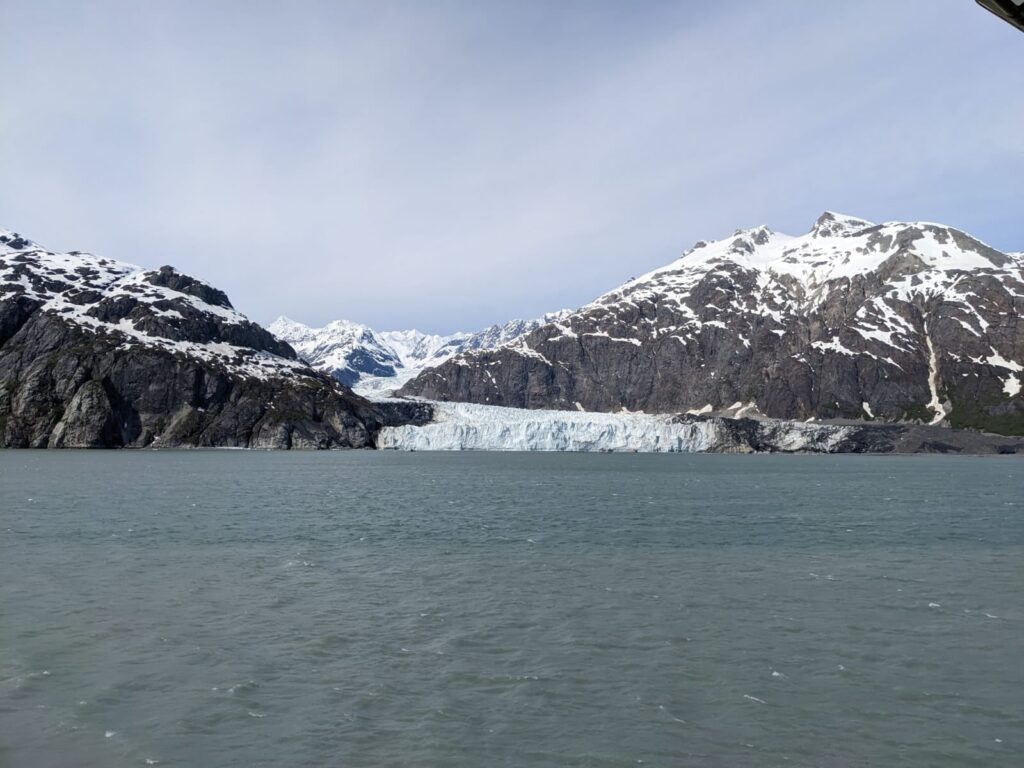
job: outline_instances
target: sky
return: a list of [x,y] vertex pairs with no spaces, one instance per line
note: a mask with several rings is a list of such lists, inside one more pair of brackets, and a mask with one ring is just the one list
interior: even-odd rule
[[382,330],[409,328],[444,334],[585,303],[630,278],[672,261],[693,244],[761,224],[792,235],[806,232],[824,209],[880,221],[929,220],[956,226],[1003,250],[1024,251],[1024,36],[967,0],[749,1],[451,0],[412,1],[0,0],[0,224],[55,250],[83,250],[148,267],[170,264],[226,290],[236,307],[263,324],[282,314],[315,326],[343,317]]

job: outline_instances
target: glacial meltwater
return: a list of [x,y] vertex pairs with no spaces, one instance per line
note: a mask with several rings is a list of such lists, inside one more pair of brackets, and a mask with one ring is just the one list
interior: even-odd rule
[[146,766],[298,766],[488,768],[495,766],[1020,766],[1024,760],[1024,465],[1019,458],[307,452],[0,452],[0,765],[37,768]]

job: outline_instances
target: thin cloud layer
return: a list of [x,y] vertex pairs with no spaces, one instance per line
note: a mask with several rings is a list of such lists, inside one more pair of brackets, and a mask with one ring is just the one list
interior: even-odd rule
[[60,250],[78,248],[145,265],[171,263],[227,289],[238,308],[264,323],[281,313],[316,325],[341,316],[385,329],[411,326],[444,333],[585,302],[608,288],[673,258],[691,243],[757,223],[801,233],[825,207],[876,219],[927,219],[958,225],[1004,249],[1024,250],[1019,204],[1024,186],[1024,101],[1024,37],[963,0],[826,4],[778,2],[684,3],[446,3],[58,2],[0,0],[6,42],[0,50],[0,169],[0,223]]

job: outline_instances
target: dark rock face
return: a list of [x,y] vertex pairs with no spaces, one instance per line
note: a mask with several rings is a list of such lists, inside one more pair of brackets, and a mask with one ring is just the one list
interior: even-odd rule
[[176,292],[193,296],[210,305],[228,309],[234,309],[225,293],[189,276],[178,273],[173,267],[165,265],[155,272],[149,273],[145,281],[155,286],[164,287]]
[[671,265],[631,281],[562,319],[497,349],[462,354],[412,380],[398,394],[517,407],[614,411],[622,409],[664,413],[693,411],[767,416],[782,419],[851,419],[937,423],[1007,434],[1024,434],[1024,258],[1000,253],[956,229],[924,224],[875,224],[827,212],[807,235],[793,239],[760,227],[714,243],[701,243]]
[[420,401],[395,399],[381,401],[374,403],[378,413],[380,427],[415,426],[422,426],[432,421],[434,417],[434,410],[431,404]]
[[233,310],[224,293],[166,267],[152,273],[85,254],[53,254],[12,233],[0,233],[0,447],[207,447],[296,448],[372,447],[377,432],[383,424],[420,423],[430,418],[429,406],[412,404],[383,411],[324,374],[320,374],[298,361],[292,348]]

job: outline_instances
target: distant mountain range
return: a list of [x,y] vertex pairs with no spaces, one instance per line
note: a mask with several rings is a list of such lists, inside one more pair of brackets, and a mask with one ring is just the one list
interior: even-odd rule
[[268,328],[277,338],[291,345],[303,360],[363,394],[379,396],[389,394],[420,373],[464,352],[492,349],[512,341],[546,324],[560,320],[568,314],[570,310],[561,310],[533,320],[513,320],[472,333],[457,333],[445,336],[426,334],[416,330],[377,332],[364,325],[343,320],[334,321],[321,328],[312,328],[283,316],[273,322]]
[[905,421],[973,428],[1005,434],[1024,434],[1024,256],[999,252],[958,229],[931,223],[875,223],[826,211],[807,234],[793,238],[760,226],[714,242],[700,242],[673,263],[630,281],[581,308],[496,348],[464,351],[406,383],[398,394],[436,400],[535,408],[765,416],[793,420],[826,419]]

